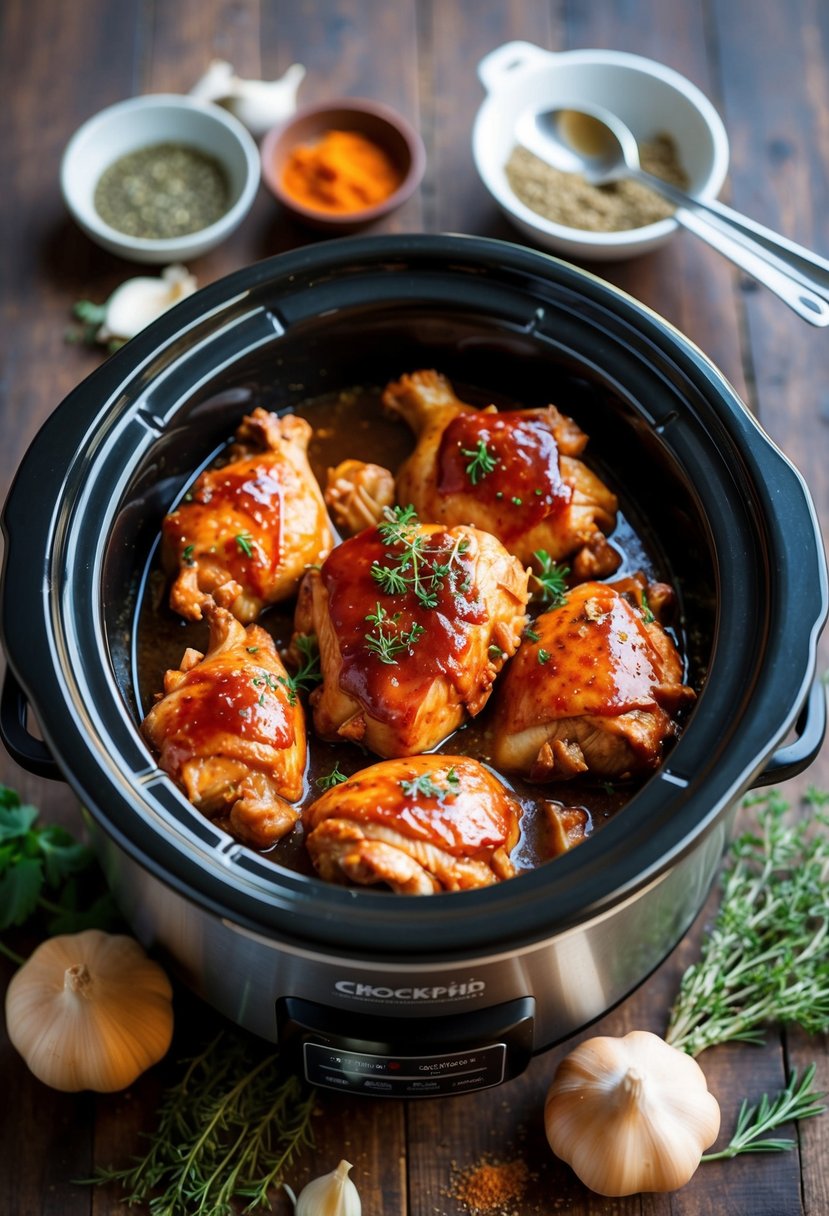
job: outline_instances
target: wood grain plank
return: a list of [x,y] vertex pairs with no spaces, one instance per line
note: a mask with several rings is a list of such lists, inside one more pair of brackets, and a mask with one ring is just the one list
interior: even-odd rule
[[[749,0],[718,0],[713,6],[725,112],[733,143],[732,186],[734,206],[825,256],[829,255],[829,93],[825,68],[829,47],[829,10],[818,0],[803,0],[796,17],[786,6],[752,4]],[[800,470],[811,489],[825,538],[829,515],[829,355],[825,333],[805,324],[766,291],[744,291],[747,337],[750,343],[753,395],[761,423]],[[801,790],[811,783],[829,789],[829,751],[825,745],[819,758],[798,783]],[[818,672],[829,669],[829,637],[824,637],[819,653]]]
[[438,0],[421,4],[422,124],[429,137],[430,161],[426,184],[427,209],[424,224],[428,231],[463,232],[517,241],[517,231],[506,222],[477,175],[471,153],[471,135],[474,117],[485,96],[475,70],[482,57],[503,43],[517,38],[552,48],[554,27],[549,6],[526,2],[499,3],[495,0],[482,0],[477,4],[445,4]]

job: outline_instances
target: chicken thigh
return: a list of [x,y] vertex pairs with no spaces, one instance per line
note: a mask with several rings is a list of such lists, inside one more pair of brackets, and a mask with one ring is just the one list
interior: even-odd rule
[[188,648],[178,670],[166,671],[163,692],[143,721],[142,732],[159,759],[159,763],[200,811],[243,842],[264,849],[288,832],[298,819],[298,810],[289,804],[302,796],[306,749],[305,714],[269,633],[255,624],[245,628],[226,610],[207,603],[204,610],[211,629],[207,654]]
[[412,503],[423,520],[451,525],[468,524],[491,532],[526,565],[536,551],[543,550],[556,562],[568,557],[577,580],[603,577],[617,570],[621,558],[604,535],[614,528],[618,503],[616,497],[579,458],[588,440],[576,423],[550,405],[542,409],[497,411],[493,405],[481,411],[457,399],[448,380],[434,371],[416,371],[388,385],[383,394],[383,407],[407,421],[417,437],[416,447],[397,473],[397,502]]
[[301,587],[295,620],[298,633],[317,634],[323,683],[311,695],[316,732],[325,740],[353,740],[383,757],[408,756],[430,750],[486,704],[497,672],[517,647],[525,619],[528,574],[494,537],[471,528],[421,525],[411,510],[396,509],[385,522],[338,545],[319,570],[309,571]]
[[[682,683],[682,663],[673,642],[651,613],[644,580],[629,578],[613,584],[584,583],[568,591],[565,603],[537,617],[503,678],[495,711],[493,761],[503,771],[519,773],[534,781],[562,780],[586,772],[601,778],[624,778],[653,768],[661,761],[664,741],[676,731],[672,715],[695,698],[693,690]],[[653,604],[665,604],[670,590],[662,584],[653,584]]]
[[302,813],[308,850],[322,879],[363,884],[384,883],[401,894],[426,894],[482,887],[513,876],[515,872],[508,855],[518,840],[521,806],[486,768],[474,760],[464,756],[431,755],[384,761],[371,766],[326,792]]
[[162,552],[165,569],[176,573],[169,600],[173,610],[190,619],[200,619],[208,598],[227,608],[244,624],[255,619],[264,606],[294,595],[305,568],[324,559],[334,544],[321,490],[309,466],[306,452],[313,431],[307,421],[291,415],[279,416],[258,408],[242,421],[229,464],[202,472],[186,499],[163,520]]

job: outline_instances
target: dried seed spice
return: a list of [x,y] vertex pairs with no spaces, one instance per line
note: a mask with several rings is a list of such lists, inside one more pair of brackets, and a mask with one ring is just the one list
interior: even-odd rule
[[[563,172],[548,164],[520,145],[513,150],[504,168],[511,190],[529,208],[545,218],[571,228],[600,232],[632,230],[656,222],[673,214],[674,206],[642,183],[626,179],[599,186],[590,184],[580,174]],[[666,133],[639,144],[640,161],[643,169],[682,189],[688,189],[689,179],[680,162],[675,142]]]
[[153,240],[176,238],[205,229],[223,216],[230,207],[229,183],[224,169],[215,158],[193,147],[171,143],[160,143],[136,150],[119,158],[102,173],[94,192],[94,206],[101,218],[113,228],[129,236]]

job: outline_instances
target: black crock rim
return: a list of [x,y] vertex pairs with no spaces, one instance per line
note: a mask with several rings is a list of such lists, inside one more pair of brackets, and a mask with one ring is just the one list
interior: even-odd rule
[[[814,674],[817,638],[827,615],[827,577],[820,536],[808,492],[799,474],[759,427],[728,382],[700,350],[660,316],[593,274],[548,255],[505,242],[470,236],[411,234],[344,238],[297,250],[236,271],[187,299],[138,336],[73,391],[42,428],[21,465],[4,510],[5,551],[0,630],[10,664],[35,709],[44,737],[73,788],[100,827],[132,860],[212,914],[241,923],[253,931],[321,949],[404,958],[490,953],[499,947],[541,940],[603,913],[655,881],[687,854],[752,782],[794,722]],[[84,732],[96,727],[94,707],[70,700],[60,672],[79,657],[62,653],[52,582],[56,519],[77,437],[93,434],[95,421],[126,400],[156,352],[187,330],[207,325],[228,306],[270,280],[324,279],[361,264],[404,263],[484,265],[491,275],[515,273],[556,281],[629,323],[654,350],[668,357],[694,392],[716,406],[717,424],[746,469],[766,543],[765,558],[773,608],[767,645],[778,652],[794,622],[799,636],[798,662],[766,664],[757,671],[750,702],[740,708],[742,730],[717,770],[677,784],[667,768],[646,784],[621,817],[608,824],[590,845],[555,861],[555,879],[549,866],[492,888],[420,899],[334,887],[274,868],[272,890],[247,885],[237,872],[230,881],[226,861],[214,852],[189,851],[167,838],[163,813],[144,801],[143,776],[112,771],[104,733],[97,743]],[[46,486],[53,498],[32,510],[31,496]],[[681,768],[684,737],[672,754],[672,766]],[[668,799],[672,815],[653,812]],[[715,695],[710,685],[702,692],[701,703]],[[136,790],[141,792],[141,815],[135,810]]]

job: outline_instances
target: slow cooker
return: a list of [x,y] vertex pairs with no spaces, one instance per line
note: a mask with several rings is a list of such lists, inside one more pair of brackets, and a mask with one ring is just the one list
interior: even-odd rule
[[[807,488],[713,365],[668,323],[597,278],[559,260],[506,243],[466,237],[412,235],[335,240],[252,265],[200,291],[137,336],[70,394],[44,425],[22,462],[4,511],[5,551],[0,624],[8,665],[1,713],[3,741],[16,760],[37,773],[65,777],[86,809],[91,836],[115,896],[140,940],[157,950],[201,996],[243,1027],[281,1044],[309,1080],[323,1087],[375,1095],[430,1096],[478,1090],[518,1074],[530,1058],[606,1011],[646,977],[682,937],[704,901],[724,848],[735,803],[753,785],[784,779],[805,767],[819,748],[825,728],[825,697],[814,681],[817,636],[827,616],[827,578],[820,536]],[[389,379],[424,366],[525,402],[556,402],[591,435],[590,451],[659,552],[683,603],[699,697],[675,747],[620,812],[587,843],[529,873],[486,889],[427,897],[334,886],[282,867],[231,839],[198,814],[158,767],[139,735],[133,630],[144,574],[164,513],[193,473],[229,437],[243,412],[258,403],[280,411],[328,390]],[[44,742],[26,729],[27,705],[34,709]]]

